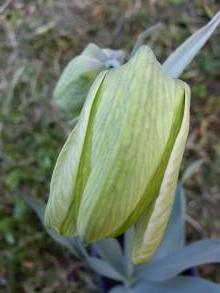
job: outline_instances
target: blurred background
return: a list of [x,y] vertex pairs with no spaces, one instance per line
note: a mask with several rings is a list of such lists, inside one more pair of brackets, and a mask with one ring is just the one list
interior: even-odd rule
[[[181,43],[191,34],[210,20],[220,7],[219,0],[169,0],[165,1],[153,0],[61,0],[22,0],[10,1],[0,0],[0,180],[0,292],[96,292],[95,276],[86,266],[75,259],[66,251],[49,238],[39,221],[21,197],[23,194],[37,197],[43,200],[47,200],[51,174],[58,154],[71,127],[69,122],[71,118],[57,110],[51,102],[53,90],[62,70],[71,58],[80,52],[91,41],[102,47],[123,48],[126,52],[130,51],[139,33],[151,25],[162,22],[163,28],[147,40],[161,62]],[[187,200],[187,238],[188,242],[207,237],[220,237],[220,186],[219,182],[220,170],[220,41],[220,30],[218,29],[211,39],[181,78],[192,86],[191,128],[184,160],[182,167],[182,171],[193,162],[199,159],[204,160],[200,170],[187,181],[185,188]],[[199,274],[211,280],[220,282],[220,266],[210,265],[199,268]]]

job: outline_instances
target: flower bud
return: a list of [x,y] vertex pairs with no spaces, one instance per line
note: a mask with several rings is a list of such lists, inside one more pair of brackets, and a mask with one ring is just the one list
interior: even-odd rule
[[96,44],[90,43],[81,54],[76,57],[67,65],[62,74],[59,80],[55,89],[53,98],[56,105],[60,108],[72,114],[79,114],[80,111],[88,94],[90,88],[95,79],[100,72],[109,68],[110,67],[116,67],[120,65],[123,61],[124,57],[124,53],[122,50],[118,50],[102,49],[95,45]]
[[172,207],[179,169],[188,134],[190,94],[188,86],[182,81],[170,78],[166,75],[150,49],[143,45],[128,63],[116,69],[112,69],[101,73],[92,85],[80,116],[78,124],[70,134],[58,158],[53,174],[50,189],[50,195],[46,210],[45,219],[47,226],[52,227],[61,234],[78,236],[86,243],[109,237],[116,237],[123,233],[131,226],[135,226],[135,235],[132,259],[134,263],[142,263],[149,260],[161,242]]

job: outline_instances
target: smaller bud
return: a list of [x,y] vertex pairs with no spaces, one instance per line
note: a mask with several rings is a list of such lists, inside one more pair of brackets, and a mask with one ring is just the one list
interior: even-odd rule
[[79,114],[80,111],[88,94],[88,92],[93,82],[99,73],[104,70],[111,68],[119,67],[123,61],[125,56],[124,52],[120,50],[102,49],[92,43],[86,47],[82,53],[71,60],[64,70],[58,82],[54,92],[54,101],[57,106],[63,110],[75,115]]

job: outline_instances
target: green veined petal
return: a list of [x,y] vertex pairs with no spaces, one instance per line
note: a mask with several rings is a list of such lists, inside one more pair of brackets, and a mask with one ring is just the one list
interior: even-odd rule
[[189,126],[189,116],[190,98],[190,94],[188,86],[185,86],[185,101],[184,114],[180,130],[177,137],[171,153],[160,189],[158,197],[145,212],[137,223],[136,228],[137,229],[136,234],[134,245],[132,258],[133,262],[137,264],[147,262],[152,256],[160,243],[162,238],[168,221],[174,198],[175,190],[176,185],[178,177],[179,169],[187,138]]
[[[78,214],[78,210],[81,197],[81,190],[89,171],[89,161],[86,155],[83,153],[88,144],[86,140],[89,125],[88,125],[91,118],[92,112],[99,88],[105,76],[105,72],[102,72],[94,83],[90,91],[85,105],[81,114],[79,122],[74,130],[70,134],[57,160],[55,168],[52,177],[50,188],[50,195],[45,214],[45,222],[47,226],[53,228],[62,234],[69,235],[77,235],[76,222],[76,218]],[[83,168],[79,168],[82,162],[82,158],[84,162]]]

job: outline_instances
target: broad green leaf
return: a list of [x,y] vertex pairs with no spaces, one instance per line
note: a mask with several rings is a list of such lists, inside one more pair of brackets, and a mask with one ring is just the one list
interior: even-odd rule
[[137,224],[137,233],[136,240],[133,253],[133,261],[136,263],[141,263],[148,261],[155,252],[162,239],[168,221],[175,196],[175,190],[178,178],[178,173],[184,150],[188,133],[189,125],[189,119],[190,97],[189,89],[185,87],[184,111],[182,121],[180,121],[181,125],[177,136],[176,136],[174,144],[170,155],[167,164],[157,199],[151,205],[152,210],[148,209],[143,214],[141,218]]
[[87,260],[88,263],[93,270],[99,274],[106,277],[115,280],[124,282],[123,281],[125,280],[125,276],[122,275],[109,264],[101,259],[100,259],[93,257],[88,257]]
[[194,58],[205,44],[218,26],[220,22],[220,10],[211,20],[211,21],[199,30],[197,31],[170,55],[164,63],[163,66],[164,71],[171,77],[175,78],[179,77],[187,66]]
[[76,226],[79,206],[81,198],[81,191],[85,182],[84,182],[88,175],[84,173],[82,177],[82,170],[80,167],[82,163],[86,164],[87,156],[82,157],[89,142],[90,138],[88,134],[90,128],[89,123],[94,114],[95,102],[98,90],[100,85],[104,79],[105,73],[101,73],[94,83],[89,93],[87,100],[80,117],[80,120],[74,129],[70,134],[59,156],[52,176],[50,188],[50,194],[45,213],[45,220],[46,226],[54,229],[61,234],[68,235],[77,235],[77,230]]
[[87,254],[86,250],[84,248],[77,238],[71,237],[67,238],[57,234],[56,232],[52,230],[45,227],[44,222],[44,217],[45,205],[41,200],[28,196],[23,195],[23,197],[28,204],[33,210],[37,215],[48,234],[54,239],[54,241],[65,247],[67,249],[76,257],[80,259],[81,258],[85,258]]
[[120,245],[116,239],[113,239],[110,238],[106,239],[100,240],[94,243],[93,246],[99,255],[103,260],[109,264],[118,271],[125,275],[126,274],[126,270],[124,261],[124,257],[122,249]]
[[[180,276],[166,282],[150,283],[139,283],[129,292],[132,293],[148,293],[146,292],[153,293],[220,293],[220,285],[211,282],[197,277]],[[118,293],[120,292],[119,290]]]
[[220,263],[220,240],[209,239],[207,240],[202,240],[194,243],[182,248],[176,250],[170,253],[164,257],[151,262],[145,270],[142,276],[145,280],[154,281],[162,281],[170,279],[187,269],[201,265],[211,263]]

